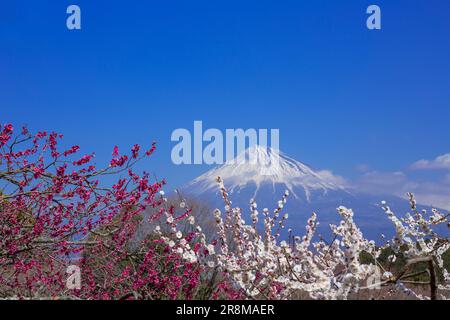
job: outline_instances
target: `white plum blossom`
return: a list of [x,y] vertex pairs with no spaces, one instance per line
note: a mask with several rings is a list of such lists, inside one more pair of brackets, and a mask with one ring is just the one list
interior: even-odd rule
[[[177,252],[189,261],[197,261],[207,268],[218,270],[236,287],[252,299],[288,299],[298,292],[306,293],[311,299],[348,299],[351,294],[361,290],[390,285],[394,291],[419,299],[435,299],[439,290],[439,298],[445,298],[450,290],[450,274],[445,270],[443,256],[450,248],[449,238],[440,237],[432,228],[438,225],[448,226],[448,216],[433,209],[431,215],[417,210],[414,197],[409,194],[412,212],[401,219],[395,215],[384,200],[381,206],[396,230],[396,236],[379,247],[374,241],[366,239],[354,220],[354,214],[352,210],[342,206],[336,210],[341,220],[339,224],[330,226],[334,239],[329,243],[321,238],[315,241],[318,224],[316,212],[307,220],[304,235],[295,235],[293,230],[288,229],[289,239],[280,239],[280,232],[289,216],[283,210],[290,192],[285,192],[276,209],[270,214],[268,209],[263,209],[260,217],[255,199],[250,200],[250,209],[251,225],[247,225],[242,216],[242,208],[233,207],[221,178],[217,178],[224,203],[224,213],[217,208],[213,214],[217,227],[216,236],[217,242],[213,244],[207,243],[205,235],[199,225],[195,228],[201,243],[209,254],[194,253],[184,240],[181,231],[174,232],[175,239],[178,243]],[[429,266],[431,288],[430,297],[417,293],[407,285],[408,267],[418,262],[427,262]],[[393,264],[401,254],[408,260],[404,270],[398,274],[384,269],[379,262],[381,252],[388,248],[392,253],[387,260]],[[443,281],[435,286],[431,277],[434,273],[434,265],[441,270]],[[372,261],[362,262],[362,256],[368,256]],[[263,225],[261,230],[256,226],[260,218]]]

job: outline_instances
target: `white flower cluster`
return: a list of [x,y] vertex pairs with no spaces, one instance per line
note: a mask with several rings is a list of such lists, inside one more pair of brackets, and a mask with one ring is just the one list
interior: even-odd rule
[[[257,228],[258,217],[257,204],[252,198],[250,206],[252,225],[246,225],[242,218],[242,210],[238,208],[233,208],[222,180],[218,178],[220,188],[225,204],[225,216],[224,220],[220,210],[216,210],[215,214],[220,242],[220,249],[216,255],[216,267],[228,275],[235,285],[243,290],[251,297],[261,297],[273,299],[287,299],[295,292],[300,290],[308,293],[312,299],[341,299],[346,298],[349,292],[357,290],[359,283],[374,272],[374,266],[361,264],[359,258],[362,251],[375,253],[375,244],[364,239],[361,233],[354,223],[352,211],[342,207],[338,209],[343,219],[340,226],[332,226],[336,239],[329,245],[322,241],[312,244],[312,240],[317,226],[317,217],[314,213],[306,226],[306,234],[303,238],[295,237],[288,241],[279,241],[280,233],[289,214],[280,215],[290,193],[286,192],[271,216],[268,209],[263,209],[264,221],[264,234],[260,235]],[[233,246],[233,250],[228,249]]]
[[[442,291],[450,291],[450,275],[444,266],[444,261],[443,256],[450,248],[450,240],[439,236],[433,229],[439,225],[450,227],[449,220],[449,214],[444,215],[434,208],[430,214],[425,210],[419,211],[416,205],[416,201],[412,193],[408,194],[412,213],[408,213],[404,218],[398,218],[387,204],[383,201],[383,209],[396,228],[396,236],[384,246],[390,248],[397,254],[402,253],[410,260],[421,260],[425,261],[429,257],[429,263],[437,265],[442,274],[444,284],[437,284],[437,288]],[[421,296],[409,290],[410,294],[420,298]],[[405,285],[398,284],[403,290]],[[441,294],[441,298],[447,298]]]
[[[403,283],[405,272],[396,277],[377,262],[383,250],[390,248],[395,253],[387,259],[393,264],[396,260],[397,255],[403,254],[407,259],[428,258],[431,264],[437,264],[443,275],[444,283],[437,286],[440,291],[449,290],[450,275],[444,268],[443,254],[450,249],[450,242],[448,238],[441,238],[433,231],[433,227],[439,224],[448,224],[448,218],[434,209],[430,217],[426,218],[426,212],[417,212],[414,196],[409,195],[413,214],[409,214],[404,218],[398,218],[384,202],[383,209],[396,228],[396,236],[382,247],[377,247],[374,241],[367,241],[353,219],[353,211],[344,207],[337,208],[342,221],[337,225],[330,225],[334,238],[330,244],[321,239],[313,242],[318,224],[317,215],[313,213],[306,226],[305,236],[291,236],[293,230],[289,230],[289,241],[281,241],[280,232],[284,227],[288,214],[281,215],[289,194],[285,193],[272,215],[267,208],[263,210],[263,232],[258,231],[259,214],[255,200],[250,200],[250,209],[251,225],[247,225],[242,217],[242,208],[233,208],[222,180],[217,178],[225,206],[225,217],[219,209],[214,211],[217,227],[217,241],[207,245],[205,236],[197,226],[197,230],[208,255],[197,254],[197,259],[206,267],[219,269],[238,288],[247,294],[249,298],[289,299],[299,292],[307,293],[312,299],[347,299],[350,294],[370,287],[366,285],[375,274],[380,274],[376,282],[371,287],[392,284],[396,291],[423,299],[430,298],[416,293]],[[373,261],[369,263],[361,262],[362,255],[370,256]],[[383,272],[379,272],[381,266]]]
[[[168,210],[163,210],[166,218],[165,222],[168,227],[169,225],[169,232],[167,237],[163,232],[161,228],[158,224],[154,229],[154,233],[160,237],[164,242],[168,246],[187,261],[191,263],[195,263],[199,261],[197,255],[191,247],[191,246],[185,238],[183,234],[178,228],[177,223],[172,213]],[[188,219],[189,223],[194,224],[195,220],[191,215]],[[163,198],[164,202],[167,202],[167,199]],[[205,239],[202,241],[205,242]]]

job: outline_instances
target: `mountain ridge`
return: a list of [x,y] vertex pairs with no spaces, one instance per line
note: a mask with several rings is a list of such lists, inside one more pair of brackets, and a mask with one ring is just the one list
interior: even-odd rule
[[[223,204],[216,179],[220,176],[234,206],[243,208],[245,219],[247,210],[251,199],[255,199],[259,208],[274,208],[286,190],[290,193],[287,203],[283,209],[289,216],[287,227],[297,230],[303,230],[306,222],[312,212],[316,212],[322,225],[319,229],[320,234],[325,234],[330,231],[328,225],[339,223],[339,216],[335,210],[340,206],[345,206],[352,209],[355,213],[355,220],[361,228],[363,232],[374,239],[382,234],[393,236],[396,230],[381,208],[381,202],[386,201],[396,213],[403,215],[411,209],[407,200],[394,195],[376,195],[358,192],[347,186],[343,180],[326,170],[314,170],[309,166],[292,158],[281,152],[270,148],[256,146],[247,149],[231,161],[210,170],[195,179],[182,188],[184,194],[194,197],[206,202],[212,207],[221,209]],[[425,209],[431,209],[427,207],[419,206]]]
[[227,162],[223,165],[210,170],[192,181],[188,186],[202,191],[209,190],[216,187],[215,179],[219,176],[224,180],[226,185],[231,193],[253,182],[256,186],[255,195],[256,198],[259,188],[264,184],[271,184],[275,188],[275,184],[284,184],[287,190],[291,192],[295,198],[300,198],[295,191],[300,186],[304,189],[306,198],[310,200],[311,191],[318,190],[322,190],[326,192],[329,190],[342,190],[351,193],[343,185],[339,185],[332,177],[329,172],[314,171],[311,167],[288,156],[280,151],[275,151],[269,147],[255,146],[247,149],[235,158]]

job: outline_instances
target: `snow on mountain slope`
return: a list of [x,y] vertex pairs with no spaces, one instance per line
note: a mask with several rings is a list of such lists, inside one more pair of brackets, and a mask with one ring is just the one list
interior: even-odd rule
[[249,199],[255,199],[259,208],[265,208],[274,209],[286,189],[291,193],[283,210],[289,214],[288,227],[302,232],[306,222],[312,212],[317,212],[321,225],[318,231],[325,236],[329,230],[329,223],[339,223],[339,217],[335,209],[342,205],[352,209],[355,213],[355,220],[366,235],[375,240],[379,240],[381,233],[391,237],[396,231],[380,206],[381,201],[387,201],[394,211],[402,215],[410,210],[409,202],[402,198],[392,195],[376,195],[360,193],[348,187],[344,179],[334,175],[328,171],[317,171],[306,165],[293,159],[281,152],[276,152],[269,148],[256,147],[248,149],[231,161],[211,170],[200,176],[181,189],[184,194],[195,197],[207,203],[214,208],[223,208],[223,204],[216,179],[220,176],[229,192],[233,205],[243,208],[244,214],[249,212]]
[[272,185],[273,192],[276,190],[276,185],[284,185],[285,189],[289,190],[295,198],[305,197],[308,202],[310,202],[312,193],[319,190],[325,194],[331,190],[336,191],[338,190],[345,191],[345,187],[339,177],[336,177],[327,171],[315,171],[308,166],[289,157],[281,152],[276,152],[269,147],[254,146],[239,155],[234,159],[217,168],[207,172],[190,183],[188,187],[194,193],[203,193],[213,191],[217,191],[217,185],[216,178],[220,176],[225,181],[225,185],[232,194],[248,186],[253,186],[254,192],[253,197],[257,198],[258,192],[264,185]]

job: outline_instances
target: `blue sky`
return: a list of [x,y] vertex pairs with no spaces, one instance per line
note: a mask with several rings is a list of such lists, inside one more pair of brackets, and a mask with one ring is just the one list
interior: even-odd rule
[[[35,0],[24,2],[10,1],[2,4],[0,15],[0,122],[11,122],[17,125],[27,124],[33,129],[48,129],[64,133],[68,144],[80,144],[85,152],[96,151],[98,163],[107,160],[115,143],[124,148],[136,143],[147,144],[157,139],[159,148],[155,158],[144,165],[175,185],[182,184],[206,170],[204,166],[173,166],[170,160],[170,133],[177,128],[192,128],[194,120],[202,120],[206,128],[280,128],[282,150],[293,157],[320,169],[328,169],[353,181],[362,181],[370,174],[405,174],[407,183],[432,183],[428,189],[447,193],[448,167],[410,168],[412,164],[421,159],[431,160],[450,152],[450,36],[450,2],[443,0],[419,1],[264,1],[204,1],[65,1]],[[370,31],[365,27],[366,9],[371,4],[380,5],[382,12],[382,31]],[[70,31],[66,28],[66,7],[71,4],[80,5],[82,13],[82,30]]]

